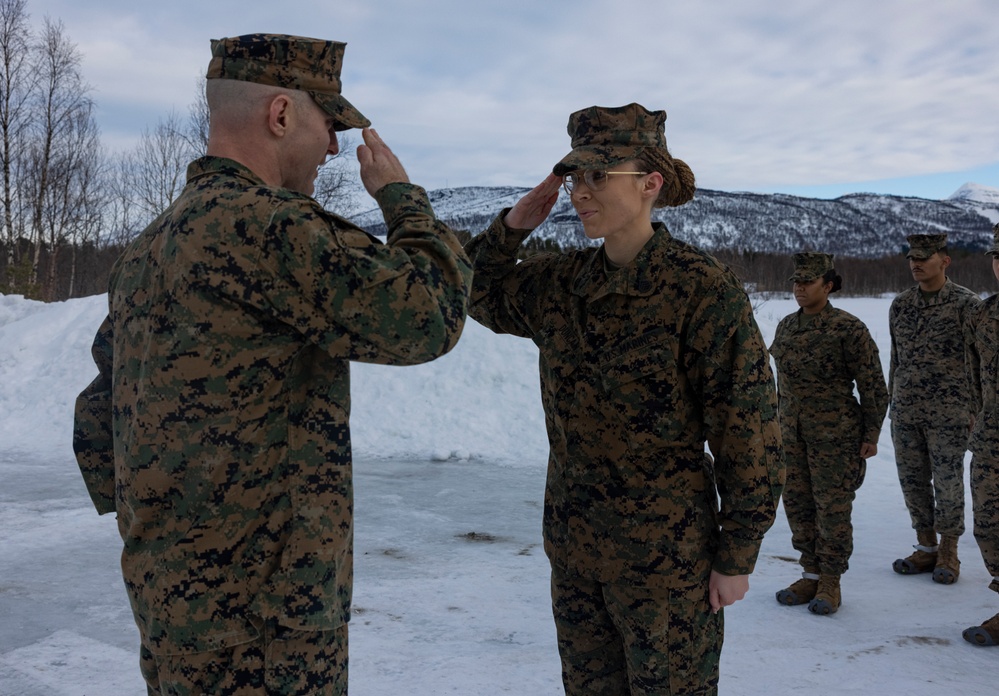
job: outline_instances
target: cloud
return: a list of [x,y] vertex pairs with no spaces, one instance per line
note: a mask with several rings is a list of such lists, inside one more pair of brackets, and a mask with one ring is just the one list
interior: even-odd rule
[[272,3],[180,0],[156,6],[112,0],[88,8],[69,0],[29,0],[31,11],[61,18],[84,54],[85,75],[97,88],[107,135],[123,140],[154,124],[157,113],[186,109],[208,57],[208,38],[264,30],[317,35],[349,42],[344,69],[344,92],[372,120],[418,181],[432,188],[447,185],[532,185],[569,149],[565,125],[570,112],[594,104],[617,105],[635,101],[668,111],[667,136],[674,154],[690,163],[702,187],[750,190],[868,180],[973,169],[999,162],[999,42],[994,41],[995,10],[993,0],[952,0],[947,3],[914,3],[909,0],[771,0],[765,3],[724,0],[703,3],[579,0],[569,3],[512,0],[488,5],[455,0],[358,0],[298,2],[275,14]]

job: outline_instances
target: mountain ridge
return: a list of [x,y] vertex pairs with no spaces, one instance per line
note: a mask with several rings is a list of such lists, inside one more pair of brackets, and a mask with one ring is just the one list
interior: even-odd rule
[[[950,248],[981,251],[992,244],[992,226],[999,221],[999,189],[968,182],[947,199],[937,200],[884,194],[852,193],[830,200],[787,195],[698,189],[693,200],[680,207],[654,210],[653,219],[665,222],[673,236],[710,251],[719,249],[786,254],[804,250],[818,250],[849,257],[876,258],[901,253],[906,247],[906,235],[948,233]],[[486,228],[503,208],[511,206],[530,189],[525,187],[475,187],[441,188],[428,193],[437,216],[452,227],[477,234]],[[567,194],[562,191],[548,219],[531,236],[567,249],[600,244],[586,238]],[[354,222],[376,236],[385,236],[386,230],[380,210],[374,209],[353,217]]]

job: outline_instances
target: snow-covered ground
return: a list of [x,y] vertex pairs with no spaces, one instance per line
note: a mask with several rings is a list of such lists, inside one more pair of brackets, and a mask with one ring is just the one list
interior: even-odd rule
[[[562,690],[548,595],[548,565],[539,543],[546,445],[537,381],[536,350],[529,341],[491,334],[471,320],[456,350],[432,364],[413,368],[353,365],[353,433],[356,479],[356,579],[351,638],[350,692],[355,696],[394,694],[559,694]],[[73,398],[95,374],[88,347],[106,309],[104,296],[47,305],[0,294],[0,696],[113,696],[145,693],[137,666],[137,637],[117,567],[120,543],[112,516],[98,517],[90,504],[70,448]],[[729,695],[878,694],[917,696],[993,694],[998,650],[972,647],[961,639],[961,630],[999,611],[999,597],[987,590],[988,577],[969,529],[961,543],[962,575],[956,586],[937,586],[927,576],[903,577],[891,572],[891,560],[907,554],[914,541],[894,470],[887,423],[854,510],[856,551],[843,582],[844,606],[833,617],[814,617],[803,607],[777,606],[772,594],[799,575],[783,512],[767,537],[747,599],[726,610],[726,641],[722,661],[721,693]],[[834,303],[866,321],[888,362],[887,298],[834,298]],[[791,299],[755,300],[758,322],[769,340],[779,319],[796,308]]]

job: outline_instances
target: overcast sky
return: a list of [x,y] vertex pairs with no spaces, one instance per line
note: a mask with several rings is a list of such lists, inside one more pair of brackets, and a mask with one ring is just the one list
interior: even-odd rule
[[473,185],[534,185],[568,150],[567,115],[589,105],[617,106],[634,101],[668,113],[666,132],[672,154],[691,165],[700,187],[732,191],[780,192],[825,197],[863,191],[945,199],[966,181],[999,188],[999,5],[993,0],[703,0],[572,0],[505,0],[493,3],[470,0],[169,0],[27,0],[35,27],[46,17],[60,21],[82,54],[84,76],[92,86],[105,143],[124,148],[172,111],[185,115],[210,56],[209,39],[255,32],[291,33],[348,42],[343,78],[345,96],[365,114],[401,158],[414,182],[433,188]]

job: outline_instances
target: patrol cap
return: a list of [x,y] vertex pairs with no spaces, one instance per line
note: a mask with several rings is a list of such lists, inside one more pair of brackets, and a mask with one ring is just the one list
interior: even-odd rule
[[999,222],[993,226],[993,244],[991,248],[985,253],[988,255],[999,256]]
[[370,126],[370,121],[342,96],[340,75],[346,43],[279,34],[250,34],[211,40],[212,57],[206,77],[238,80],[308,92],[323,110],[335,119],[335,130],[339,131]]
[[833,270],[833,254],[817,252],[800,252],[793,254],[792,259],[794,266],[794,274],[789,278],[789,282],[801,282],[806,283],[822,277],[829,271]]
[[666,111],[650,111],[636,103],[620,107],[604,107],[594,106],[572,113],[569,118],[567,131],[571,138],[572,151],[553,167],[553,172],[557,177],[574,170],[607,168],[639,156],[645,149],[662,149],[663,155],[669,157],[664,130]]
[[947,234],[916,234],[907,236],[907,240],[909,244],[910,248],[905,256],[910,259],[925,260],[938,251],[946,247],[947,243]]

